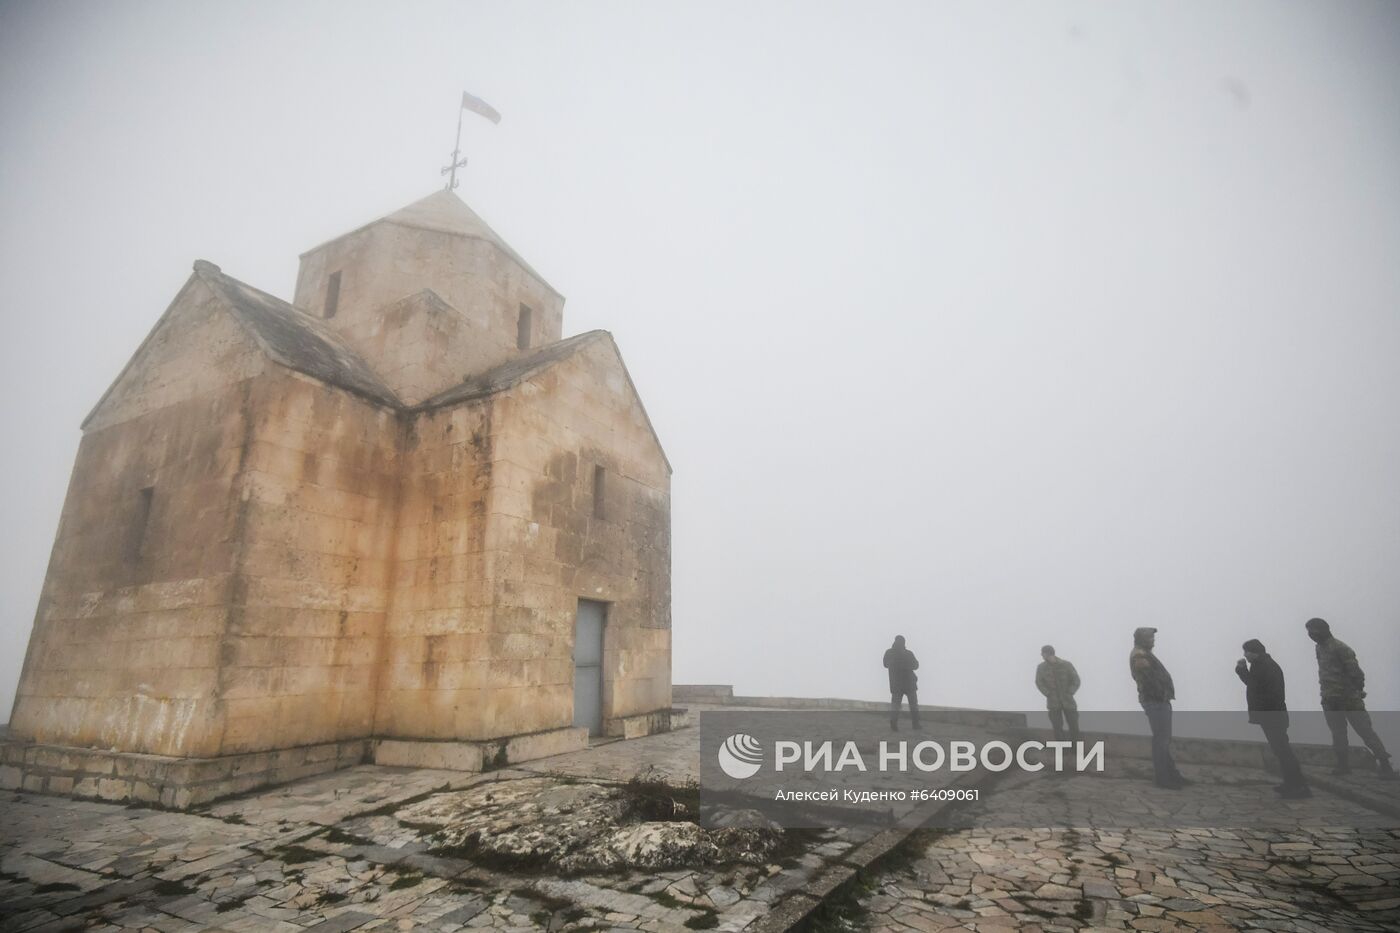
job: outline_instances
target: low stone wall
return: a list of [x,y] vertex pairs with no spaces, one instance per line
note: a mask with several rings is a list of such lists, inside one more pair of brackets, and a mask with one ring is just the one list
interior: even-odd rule
[[[890,704],[886,701],[857,700],[823,697],[788,697],[735,695],[729,685],[680,685],[673,687],[673,697],[678,701],[700,704],[794,711],[815,710],[888,712]],[[998,730],[1026,728],[1028,722],[1024,713],[994,711],[965,708],[919,705],[921,719],[936,722],[952,722]]]
[[[1171,751],[1174,760],[1180,763],[1256,768],[1277,771],[1277,762],[1266,743],[1229,739],[1213,739],[1176,736],[1172,738]],[[1085,732],[1080,738],[1087,743],[1103,740],[1107,757],[1138,759],[1151,759],[1151,735]],[[1292,743],[1292,747],[1301,765],[1308,768],[1330,769],[1335,761],[1332,746],[1326,745]],[[1374,767],[1374,759],[1368,749],[1353,745],[1348,749],[1352,766],[1359,769]],[[1046,742],[1054,737],[1049,729],[1020,729],[1016,734]]]
[[0,789],[11,789],[124,802],[147,803],[175,809],[184,809],[263,786],[282,783],[359,764],[365,760],[367,743],[363,740],[295,747],[281,750],[202,759],[180,758],[97,749],[33,744],[7,738],[0,741]]
[[673,702],[723,702],[733,697],[733,685],[673,685],[672,690]]

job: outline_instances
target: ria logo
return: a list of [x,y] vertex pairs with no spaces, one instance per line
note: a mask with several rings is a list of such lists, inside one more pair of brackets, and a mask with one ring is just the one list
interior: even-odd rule
[[722,745],[717,754],[719,764],[724,773],[733,779],[743,779],[751,777],[758,772],[762,765],[763,756],[761,743],[749,734],[738,733],[730,736]]

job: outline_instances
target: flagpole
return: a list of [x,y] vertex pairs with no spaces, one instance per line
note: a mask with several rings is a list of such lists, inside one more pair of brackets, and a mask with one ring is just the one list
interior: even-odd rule
[[460,138],[462,123],[462,113],[465,108],[459,105],[458,120],[456,134],[456,139],[452,156],[452,165],[447,190],[454,190],[457,186],[455,175],[459,163],[460,147]]
[[470,109],[495,123],[500,123],[500,114],[488,104],[481,100],[463,92],[459,107],[456,137],[450,165],[441,169],[441,175],[448,176],[446,190],[451,191],[457,187],[456,170],[467,165],[467,159],[461,156],[461,135],[463,120],[463,111]]

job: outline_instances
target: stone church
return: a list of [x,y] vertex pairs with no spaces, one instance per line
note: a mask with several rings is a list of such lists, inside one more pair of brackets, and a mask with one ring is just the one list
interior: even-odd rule
[[596,330],[563,339],[563,298],[452,191],[441,191],[302,254],[292,304],[257,290],[203,260],[86,420],[0,761],[0,786],[182,806],[363,761],[473,770],[583,747],[591,735],[630,737],[668,728],[671,703],[669,463],[610,333]]

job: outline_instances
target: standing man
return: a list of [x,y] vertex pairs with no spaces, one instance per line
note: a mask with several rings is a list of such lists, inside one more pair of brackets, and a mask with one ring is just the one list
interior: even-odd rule
[[919,666],[916,656],[905,647],[905,639],[902,635],[895,638],[892,646],[884,653],[883,664],[888,670],[889,684],[891,696],[890,713],[890,722],[892,731],[898,731],[898,719],[903,698],[907,697],[910,710],[912,726],[915,730],[921,729],[917,701],[917,676],[915,672]]
[[1172,732],[1172,702],[1174,698],[1174,687],[1171,676],[1153,652],[1156,627],[1138,627],[1134,633],[1134,647],[1130,654],[1130,671],[1137,685],[1139,701],[1148,719],[1152,734],[1152,754],[1155,784],[1166,789],[1179,789],[1189,783],[1178,771],[1171,756],[1170,747]]
[[1384,780],[1396,780],[1396,775],[1390,763],[1390,756],[1373,727],[1365,705],[1365,676],[1352,649],[1331,634],[1330,624],[1320,618],[1312,618],[1305,625],[1309,637],[1315,642],[1322,706],[1326,722],[1331,733],[1336,761],[1333,773],[1344,774],[1350,772],[1348,724],[1375,756],[1377,776]]
[[1080,739],[1077,705],[1074,695],[1082,684],[1073,663],[1056,656],[1054,646],[1046,645],[1041,648],[1042,661],[1036,669],[1035,682],[1038,689],[1046,698],[1048,713],[1056,740],[1064,740],[1066,720],[1070,740],[1076,741]]
[[1237,662],[1235,672],[1246,686],[1246,697],[1250,722],[1260,726],[1273,753],[1279,762],[1283,783],[1275,787],[1276,792],[1287,799],[1298,799],[1312,796],[1288,738],[1289,719],[1285,699],[1285,682],[1282,670],[1258,639],[1251,639],[1242,645],[1245,657]]

